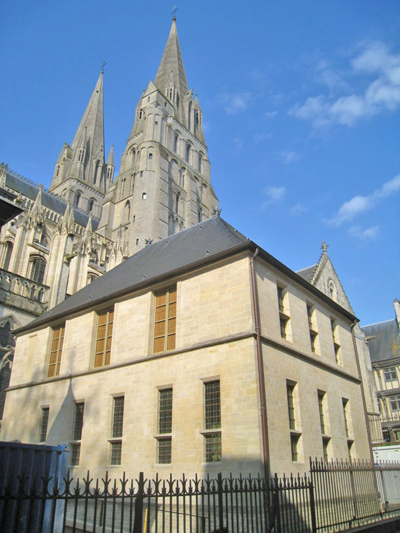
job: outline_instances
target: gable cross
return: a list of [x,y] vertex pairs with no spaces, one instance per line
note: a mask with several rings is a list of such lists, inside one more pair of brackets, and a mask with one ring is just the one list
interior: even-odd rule
[[171,14],[173,15],[173,19],[176,19],[176,12],[179,8],[176,6],[175,5],[172,9],[172,13]]

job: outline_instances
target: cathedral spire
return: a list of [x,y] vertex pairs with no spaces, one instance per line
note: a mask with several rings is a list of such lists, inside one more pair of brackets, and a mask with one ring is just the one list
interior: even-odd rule
[[[104,193],[104,180],[99,179],[99,172],[104,165],[104,125],[103,102],[103,72],[102,70],[83,116],[70,146],[66,142],[57,162],[50,190],[53,189],[69,178],[81,180],[98,189]],[[99,161],[99,153],[101,157]]]
[[175,106],[179,109],[180,100],[189,92],[186,77],[185,71],[181,54],[176,26],[176,19],[174,16],[169,36],[154,83],[160,91],[164,93]]

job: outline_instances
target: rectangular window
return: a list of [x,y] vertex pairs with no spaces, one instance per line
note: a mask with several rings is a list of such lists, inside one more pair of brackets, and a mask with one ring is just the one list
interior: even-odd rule
[[220,397],[220,380],[205,382],[205,429],[215,429],[221,427]]
[[330,439],[328,438],[324,438],[322,439],[323,447],[323,457],[325,462],[328,462],[329,460],[329,447]]
[[321,432],[323,435],[326,434],[325,420],[324,411],[324,399],[325,393],[319,390],[318,394],[318,398],[319,414],[320,420]]
[[[173,392],[172,387],[168,389],[163,389],[159,390],[159,422],[158,433],[161,435],[171,434],[172,430],[172,406]],[[171,464],[172,446],[172,436],[166,436],[158,439],[158,464]]]
[[348,414],[348,400],[343,398],[342,400],[343,408],[344,421],[345,427],[345,431],[347,439],[349,439],[349,433]]
[[111,447],[110,464],[113,465],[121,465],[122,447],[123,424],[124,410],[124,396],[113,397],[113,413],[111,433],[111,439],[110,443]]
[[295,430],[296,428],[295,418],[294,397],[294,385],[288,384],[287,385],[287,396],[288,408],[289,422],[289,426],[290,430]]
[[389,399],[391,406],[391,408],[392,412],[396,412],[396,413],[400,412],[400,395],[393,395],[395,396],[390,396]]
[[40,428],[39,435],[39,442],[42,442],[41,443],[46,441],[48,425],[49,415],[49,408],[44,406],[41,410]]
[[[221,428],[221,410],[220,387],[220,380],[215,380],[204,383],[204,404],[205,408],[204,413],[206,430],[213,430]],[[205,442],[205,462],[217,462],[221,461],[222,455],[222,445],[221,432],[216,431],[214,432],[208,432],[204,434]]]
[[317,351],[317,339],[318,333],[315,326],[313,317],[314,313],[313,306],[308,304],[307,305],[307,310],[309,329],[310,340],[311,348],[312,352],[316,353]]
[[112,338],[114,314],[114,310],[112,309],[98,314],[98,321],[97,332],[96,347],[94,363],[95,368],[109,365],[110,363],[111,346]]
[[157,294],[155,298],[155,313],[154,336],[154,342],[153,349],[154,353],[157,353],[175,349],[176,341],[176,322],[177,300],[177,291],[176,285]]
[[205,461],[209,463],[214,462],[220,462],[222,458],[221,433],[211,433],[205,435]]
[[288,337],[288,326],[290,318],[285,305],[285,289],[279,285],[277,286],[278,306],[279,310],[280,330],[280,334],[282,338],[287,339]]
[[83,425],[84,411],[84,402],[80,402],[75,404],[75,415],[73,431],[73,442],[70,443],[71,448],[71,452],[70,461],[71,466],[78,466],[80,460],[81,442]]
[[49,363],[48,372],[48,377],[52,377],[56,376],[60,374],[60,369],[62,352],[64,339],[65,329],[65,324],[53,329],[53,333],[51,347]]
[[396,381],[397,379],[396,371],[396,367],[391,367],[384,369],[384,377],[386,382]]
[[337,364],[342,365],[341,351],[341,347],[339,341],[336,322],[332,319],[331,320],[331,326],[332,336],[334,348],[336,362]]
[[298,446],[300,437],[300,435],[295,434],[291,434],[291,451],[292,461],[294,462],[299,460]]

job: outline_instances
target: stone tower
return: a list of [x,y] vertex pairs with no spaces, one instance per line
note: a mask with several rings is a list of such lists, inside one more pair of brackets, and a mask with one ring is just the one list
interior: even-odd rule
[[210,182],[210,168],[204,136],[202,111],[197,98],[188,87],[177,34],[175,17],[155,80],[150,82],[137,104],[134,124],[121,159],[120,173],[105,198],[102,215],[97,232],[116,243],[118,249],[114,261],[114,265],[135,253],[149,243],[166,237],[212,216],[219,204]]
[[102,205],[106,194],[113,180],[114,166],[112,149],[106,164],[104,153],[104,125],[103,102],[103,71],[101,73],[73,140],[71,146],[65,143],[58,158],[49,191],[63,198],[74,206],[87,213],[91,212],[95,218],[100,218]]

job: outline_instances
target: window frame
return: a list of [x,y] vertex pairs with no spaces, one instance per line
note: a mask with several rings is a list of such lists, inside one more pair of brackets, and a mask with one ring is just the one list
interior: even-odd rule
[[[125,406],[125,394],[117,394],[112,397],[112,413],[110,429],[110,437],[108,441],[110,445],[109,466],[121,466],[122,462],[123,433]],[[121,419],[121,423],[119,424],[117,417]],[[117,405],[119,401],[120,405]]]
[[[221,429],[222,425],[221,392],[221,380],[217,377],[203,382],[203,423],[205,429],[201,432],[204,439],[204,462],[208,464],[213,463],[218,463],[222,461],[222,433]],[[214,390],[208,390],[213,386]],[[217,383],[219,387],[215,388]]]
[[172,433],[173,411],[173,386],[158,388],[158,401],[157,428],[158,432],[155,437],[157,441],[157,457],[156,462],[160,465],[170,465],[172,461]]
[[47,438],[48,431],[48,427],[50,415],[50,407],[48,406],[41,406],[39,431],[38,442],[41,443],[45,443]]
[[[115,312],[115,308],[114,306],[106,310],[98,311],[96,313],[96,332],[94,348],[93,364],[93,368],[100,368],[111,365],[112,342],[114,330]],[[105,334],[103,337],[99,337],[100,328],[105,326]],[[98,349],[98,345],[102,340],[104,344],[102,350]],[[103,316],[107,317],[105,323],[100,323]],[[101,355],[101,363],[97,364],[96,358],[100,358]],[[112,313],[112,320],[109,319]],[[111,326],[111,333],[110,330],[110,324]]]
[[[178,303],[177,284],[175,284],[154,293],[153,333],[152,338],[152,353],[157,354],[171,351],[176,349],[177,317],[177,307]],[[165,306],[165,312],[164,319],[160,309]],[[165,298],[165,304],[161,303],[164,296]],[[164,323],[164,329],[162,326]]]
[[[79,466],[80,462],[81,444],[83,427],[84,425],[84,413],[85,403],[82,401],[76,401],[75,404],[74,421],[73,426],[72,439],[69,444],[71,449],[70,462],[71,467]],[[81,413],[78,411],[82,407]]]
[[[47,378],[53,378],[59,376],[61,367],[62,357],[65,339],[65,330],[66,324],[64,323],[57,326],[51,328],[52,334],[49,353],[49,358],[47,368]],[[50,375],[50,371],[53,366],[55,370],[54,374]],[[58,338],[55,338],[55,335],[58,331],[60,334]],[[57,344],[56,349],[54,349],[54,345],[55,341]],[[52,356],[55,353],[55,358],[53,361]]]

